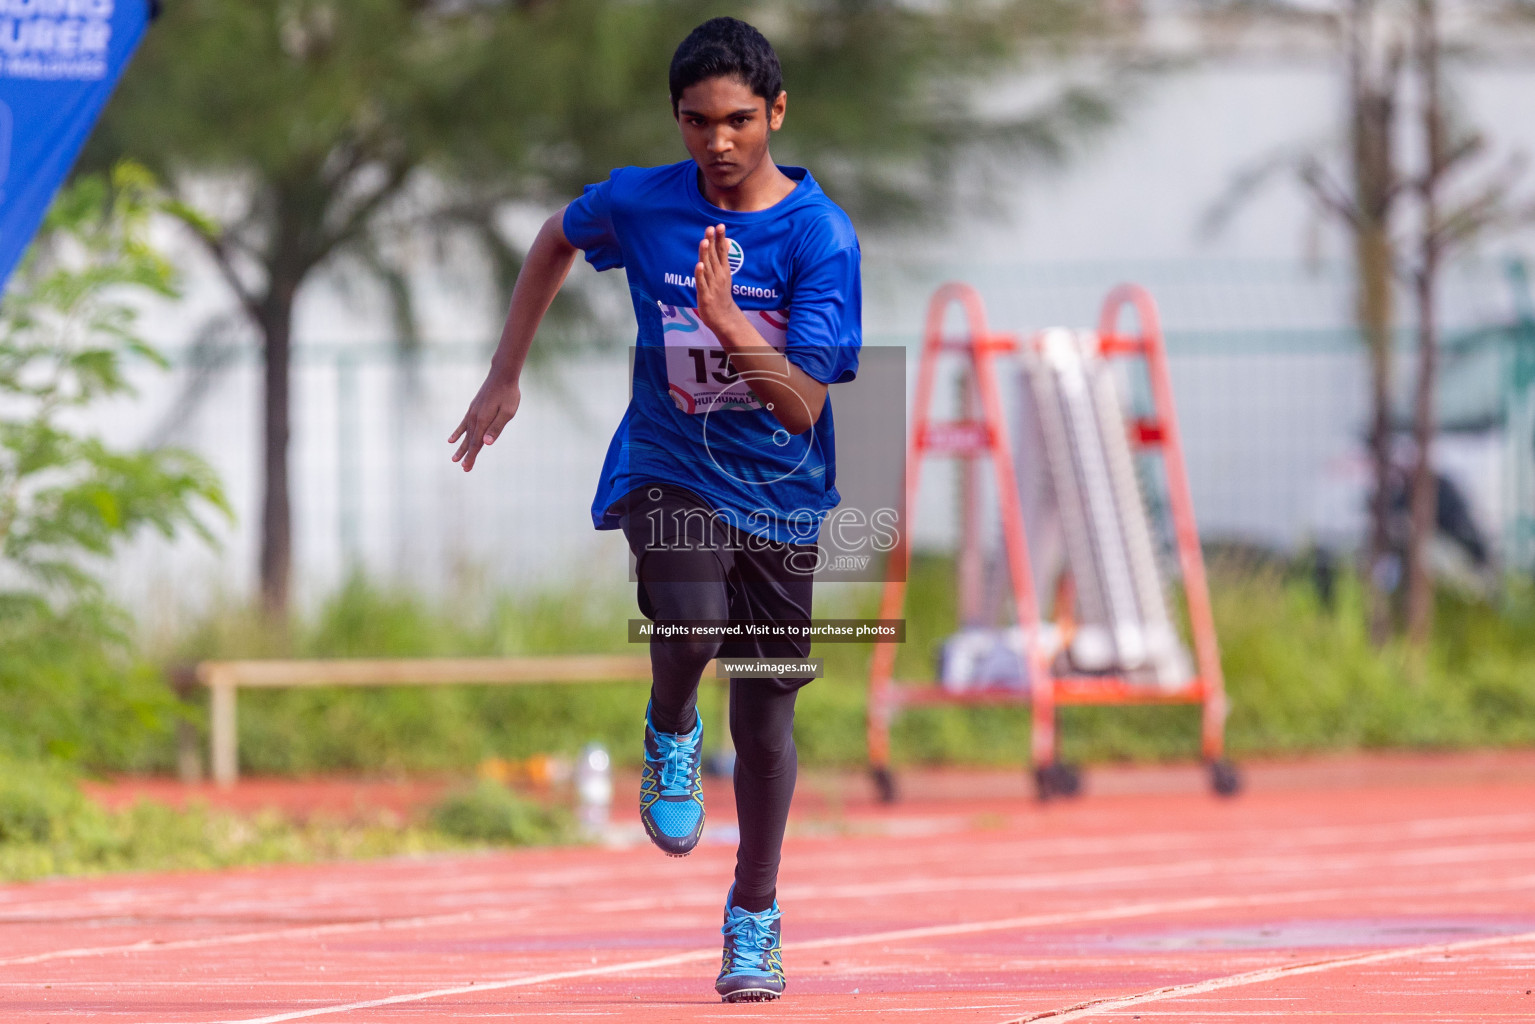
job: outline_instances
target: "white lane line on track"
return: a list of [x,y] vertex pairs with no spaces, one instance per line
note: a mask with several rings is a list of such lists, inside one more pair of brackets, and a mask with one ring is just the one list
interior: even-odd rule
[[1495,946],[1535,942],[1535,931],[1516,934],[1358,954],[1299,964],[1284,965],[1192,983],[1164,987],[1130,996],[1093,1000],[1067,1007],[1009,1019],[1002,1024],[1027,1024],[1034,1021],[1064,1022],[1148,1003],[1343,968],[1473,950]]
[[[283,889],[310,903],[316,895],[332,900],[343,900],[358,892],[373,893],[382,887],[395,894],[425,892],[437,896],[456,893],[469,894],[504,885],[510,872],[505,852],[478,854],[471,851],[453,855],[463,862],[460,866],[478,866],[483,860],[502,859],[496,870],[472,874],[466,871],[420,874],[404,880],[391,877],[396,873],[368,869],[359,880],[324,879],[299,889]],[[183,906],[188,895],[184,889],[170,889],[135,878],[133,885],[120,888],[103,886],[100,878],[82,884],[95,887],[83,891],[38,898],[35,885],[0,887],[0,922],[11,923],[28,920],[21,915],[63,910],[98,914],[108,906],[126,914],[136,907]],[[273,882],[257,872],[275,867],[267,866],[205,873],[196,902],[224,905],[241,898],[254,907],[265,907],[272,902]],[[577,886],[597,881],[609,881],[623,874],[622,866],[595,864],[589,867],[559,871],[517,872],[518,882],[537,887]],[[365,869],[392,867],[405,861],[401,858],[395,861],[362,862]],[[287,865],[276,865],[296,876],[300,868],[323,868],[335,865]],[[7,901],[12,892],[31,897],[26,900]],[[427,863],[426,867],[435,871],[454,865]],[[54,880],[79,889],[79,880]]]
[[[1285,841],[1291,845],[1324,847],[1344,843],[1399,843],[1405,839],[1440,839],[1470,834],[1526,831],[1535,826],[1535,815],[1520,813],[1383,822],[1369,825],[1316,825],[1285,829]],[[1204,833],[1187,831],[1026,839],[1009,843],[1008,850],[1030,855],[1078,857],[1086,854],[1140,852],[1207,848],[1213,835],[1236,847],[1247,843],[1264,846],[1272,844],[1273,828],[1248,827]],[[853,834],[846,839],[880,839],[878,834]],[[958,817],[967,822],[975,819],[973,814]],[[855,853],[846,858],[857,862],[861,854]],[[832,851],[827,861],[840,859]]]
[[147,951],[160,952],[213,946],[246,944],[286,938],[308,938],[328,935],[426,927],[485,921],[501,921],[531,916],[532,907],[503,911],[465,912],[404,918],[389,918],[292,927],[203,937],[194,939],[160,941],[149,939],[123,944],[58,950],[30,955],[0,959],[0,966],[33,964],[55,960]]
[[[785,887],[785,896],[798,899],[854,898],[875,895],[928,893],[977,890],[1017,891],[1062,888],[1069,885],[1127,883],[1207,874],[1213,871],[1253,871],[1278,864],[1293,873],[1311,871],[1313,867],[1289,858],[1256,858],[1249,862],[1217,861],[1148,866],[1140,868],[1110,868],[1037,876],[1000,876],[920,882],[902,881],[872,885]],[[124,953],[169,951],[356,932],[512,920],[546,909],[542,904],[497,910],[468,911],[401,918],[384,918],[319,925],[303,925],[181,940],[141,940],[129,943],[65,949],[0,959],[1,967]],[[660,906],[685,906],[699,901],[674,893],[661,901],[655,898],[598,901],[578,908],[583,912],[600,913],[654,909]],[[1382,896],[1479,891],[1480,881],[1443,887],[1383,890]],[[1353,869],[1369,864],[1333,861],[1314,868]],[[1383,861],[1417,857],[1428,851],[1411,851]],[[1346,890],[1354,895],[1365,895],[1359,890]],[[711,902],[718,898],[711,892],[707,898]]]
[[[780,887],[786,899],[848,899],[974,891],[997,892],[1027,892],[1081,886],[1132,884],[1195,877],[1231,877],[1264,873],[1315,875],[1321,873],[1353,872],[1370,868],[1428,866],[1469,862],[1485,863],[1493,859],[1535,860],[1535,842],[1461,847],[1441,847],[1382,854],[1317,856],[1277,855],[1241,858],[1233,857],[1139,865],[1100,867],[1050,873],[964,876],[953,878],[913,878],[876,882],[815,885],[791,884]],[[614,912],[652,909],[658,905],[654,896],[608,900],[593,906],[594,911]],[[712,892],[694,898],[673,893],[664,903],[669,906],[713,904],[719,898]]]
[[[785,951],[812,950],[974,934],[1226,908],[1311,902],[1359,897],[1361,889],[1350,887],[1232,897],[1201,897],[1130,904],[1095,909],[1020,916],[982,921],[899,929],[784,943]],[[213,1024],[273,1024],[298,1019],[465,994],[537,985],[556,981],[621,974],[718,958],[719,950],[713,947],[640,960],[529,975],[366,1000],[309,1008],[255,1018],[225,1019]],[[1390,893],[1458,892],[1535,886],[1535,874],[1497,881],[1479,880],[1433,890],[1386,890]],[[1483,945],[1489,940],[1470,940]]]
[[[484,870],[484,865],[505,855],[494,853],[441,855],[408,865],[410,878],[397,878],[391,862],[374,862],[379,870],[359,879],[326,881],[318,887],[326,896],[340,900],[356,892],[372,892],[384,877],[392,893],[468,894],[505,883],[506,869]],[[1443,838],[1477,832],[1518,831],[1535,825],[1535,814],[1495,814],[1361,825],[1318,825],[1285,831],[1287,845],[1323,847],[1338,843],[1388,843],[1417,838]],[[22,923],[24,913],[54,912],[55,919],[68,919],[71,907],[85,906],[73,914],[100,915],[105,904],[127,913],[132,905],[154,907],[170,899],[178,906],[185,904],[185,894],[178,891],[167,895],[162,889],[136,881],[132,886],[113,890],[92,889],[88,894],[59,893],[40,898],[36,886],[0,887],[0,923]],[[1128,835],[1039,839],[1008,842],[1006,857],[1011,862],[1023,856],[1078,856],[1094,853],[1126,853],[1208,848],[1208,836],[1181,832]],[[266,907],[271,901],[271,879],[231,872],[211,881],[199,902],[226,905],[236,892],[248,896],[253,906]],[[539,868],[537,884],[546,888],[595,880],[612,881],[622,866],[606,864],[575,868]],[[1248,828],[1220,835],[1229,841],[1272,843],[1272,831]],[[883,863],[890,867],[905,860],[888,850]],[[829,867],[842,861],[828,850],[820,855]],[[927,846],[914,855],[925,865],[932,854]],[[859,851],[849,862],[862,865],[865,854]],[[534,885],[532,876],[519,880]]]

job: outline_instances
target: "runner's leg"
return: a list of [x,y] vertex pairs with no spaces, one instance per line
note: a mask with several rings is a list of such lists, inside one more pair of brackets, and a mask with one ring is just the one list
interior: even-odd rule
[[[768,910],[774,903],[781,848],[797,775],[797,753],[792,734],[797,691],[811,679],[797,678],[732,678],[730,686],[730,725],[737,756],[734,779],[740,837],[732,904],[753,913]],[[734,618],[767,622],[809,623],[812,605],[814,545],[778,544],[737,553],[738,590],[731,610]],[[799,660],[810,655],[810,643],[804,640],[771,639],[728,645],[728,655]]]
[[[651,723],[658,732],[689,733],[695,725],[697,692],[703,670],[719,651],[718,639],[652,638],[650,646],[653,679],[651,693]],[[650,569],[658,574],[666,571],[656,563],[686,562],[685,571],[714,569],[720,576],[713,585],[692,580],[667,581],[641,577],[657,620],[680,619],[724,620],[728,617],[725,581],[717,559],[709,552],[670,552],[662,556],[652,552]]]
[[793,738],[793,717],[798,685],[775,679],[732,679],[730,683],[730,727],[736,750],[734,785],[740,834],[732,903],[753,913],[768,909],[774,902],[782,842],[797,775],[797,753]]
[[[711,513],[690,493],[648,484],[627,496],[621,526],[636,558],[640,608],[651,620],[727,620],[730,614],[725,568],[716,541],[721,538],[710,522]],[[657,636],[649,643],[652,666],[651,723],[658,732],[689,733],[696,723],[697,690],[703,669],[719,652],[720,640]]]

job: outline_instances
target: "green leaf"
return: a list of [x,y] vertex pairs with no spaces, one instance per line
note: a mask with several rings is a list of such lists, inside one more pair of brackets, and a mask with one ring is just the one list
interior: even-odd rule
[[108,174],[82,176],[59,194],[0,307],[0,576],[12,589],[10,599],[28,597],[62,608],[99,600],[98,570],[119,545],[147,527],[169,537],[186,529],[211,541],[207,514],[230,515],[229,505],[212,470],[196,456],[182,450],[119,451],[65,423],[61,410],[86,408],[104,398],[132,394],[126,367],[128,360],[166,367],[165,357],[137,333],[133,302],[145,294],[174,295],[175,270],[147,241],[151,215],[165,205],[152,176],[143,166],[120,162]]

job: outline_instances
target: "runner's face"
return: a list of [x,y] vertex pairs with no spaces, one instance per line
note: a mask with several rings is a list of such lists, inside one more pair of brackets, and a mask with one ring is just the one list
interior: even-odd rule
[[787,96],[781,92],[771,106],[738,78],[723,76],[705,79],[685,89],[678,101],[677,117],[686,148],[711,187],[721,190],[733,190],[761,166],[768,153],[768,137],[782,126]]

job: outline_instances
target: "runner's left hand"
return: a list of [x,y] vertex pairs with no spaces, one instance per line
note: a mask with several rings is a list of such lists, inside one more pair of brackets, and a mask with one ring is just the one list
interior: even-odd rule
[[695,268],[695,280],[699,314],[705,325],[718,334],[719,328],[728,316],[739,312],[732,294],[732,278],[729,262],[729,245],[724,224],[708,227],[699,245],[699,261]]

